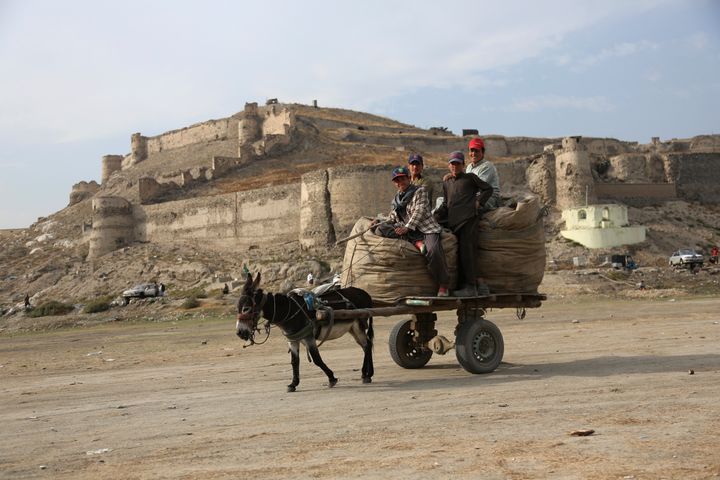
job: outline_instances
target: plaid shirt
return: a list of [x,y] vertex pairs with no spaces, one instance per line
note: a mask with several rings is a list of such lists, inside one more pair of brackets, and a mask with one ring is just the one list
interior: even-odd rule
[[424,187],[419,187],[408,204],[407,207],[407,219],[401,219],[393,209],[389,215],[389,221],[395,224],[400,224],[411,230],[419,231],[424,234],[437,233],[442,233],[442,228],[433,217],[431,213],[427,193]]

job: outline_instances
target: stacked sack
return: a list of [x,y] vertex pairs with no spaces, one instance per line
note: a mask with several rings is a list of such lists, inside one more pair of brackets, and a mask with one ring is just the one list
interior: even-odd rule
[[516,208],[504,207],[485,213],[479,225],[477,256],[478,266],[478,275],[483,278],[493,293],[535,293],[543,278],[546,264],[545,238],[543,217],[544,213],[538,197],[528,197],[518,202]]
[[[360,288],[368,292],[371,296],[375,305],[390,304],[400,297],[411,296],[435,296],[438,286],[431,277],[427,267],[427,260],[414,245],[404,240],[384,238],[367,231],[363,235],[351,240],[347,243],[343,264],[342,285]],[[440,237],[448,265],[451,287],[455,284],[457,275],[457,241],[454,235],[445,229]],[[357,221],[352,231],[351,236],[367,230],[372,222],[371,218],[363,217]]]

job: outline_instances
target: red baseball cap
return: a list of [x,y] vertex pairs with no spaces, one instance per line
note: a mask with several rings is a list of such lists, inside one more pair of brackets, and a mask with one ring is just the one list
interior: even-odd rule
[[471,149],[485,150],[485,145],[483,140],[480,138],[474,138],[470,140],[468,148]]

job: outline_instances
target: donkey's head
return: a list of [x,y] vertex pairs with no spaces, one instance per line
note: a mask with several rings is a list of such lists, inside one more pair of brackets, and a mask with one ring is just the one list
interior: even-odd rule
[[258,288],[261,277],[259,271],[254,281],[248,272],[247,278],[237,305],[238,311],[236,326],[236,334],[243,340],[254,342],[254,336],[257,331],[257,326],[261,313],[265,297],[261,289]]

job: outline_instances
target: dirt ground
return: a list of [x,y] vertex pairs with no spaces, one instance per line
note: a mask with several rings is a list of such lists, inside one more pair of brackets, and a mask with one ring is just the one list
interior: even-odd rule
[[[493,374],[471,376],[459,367],[454,352],[433,358],[425,368],[407,371],[393,364],[386,345],[390,328],[403,317],[376,318],[375,378],[369,386],[359,381],[362,353],[349,336],[324,345],[320,351],[341,382],[330,390],[321,371],[303,359],[298,393],[284,391],[290,379],[289,357],[282,336],[275,330],[266,345],[243,349],[231,318],[191,319],[161,322],[119,322],[39,333],[1,334],[0,346],[0,478],[106,479],[333,478],[550,478],[573,479],[720,478],[720,301],[719,297],[610,299],[594,300],[587,296],[574,300],[553,298],[520,321],[510,309],[490,311],[487,318],[498,324],[505,338],[505,360]],[[443,312],[437,325],[440,333],[451,337],[455,314]],[[591,436],[570,436],[576,429],[594,429]]]

